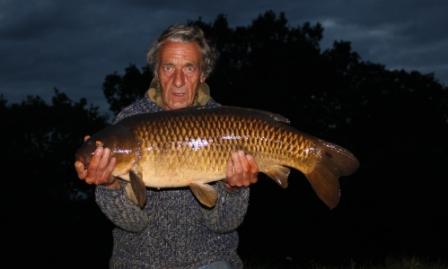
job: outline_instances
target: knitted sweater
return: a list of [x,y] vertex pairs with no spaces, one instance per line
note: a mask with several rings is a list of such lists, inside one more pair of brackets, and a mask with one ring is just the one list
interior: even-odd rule
[[[216,182],[214,186],[219,194],[216,206],[210,210],[201,206],[195,198],[189,188],[163,189],[158,190],[147,188],[147,204],[142,210],[132,203],[125,195],[124,189],[114,190],[100,186],[96,187],[96,201],[102,211],[116,226],[113,231],[113,250],[110,264],[110,268],[196,268],[217,261],[226,261],[232,264],[234,268],[242,268],[242,263],[236,252],[238,241],[237,227],[242,223],[247,210],[249,195],[249,188],[241,188],[228,192],[222,182]],[[135,114],[147,112],[157,112],[163,110],[146,96],[124,109],[117,117],[116,122],[124,118]],[[220,106],[210,98],[205,106],[211,107]]]

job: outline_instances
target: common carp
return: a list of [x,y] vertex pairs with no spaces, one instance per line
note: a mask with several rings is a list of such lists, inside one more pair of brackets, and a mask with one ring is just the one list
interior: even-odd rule
[[278,114],[252,109],[224,106],[216,108],[197,107],[156,113],[138,114],[124,119],[114,125],[109,126],[90,137],[77,151],[75,158],[87,165],[97,146],[109,147],[116,160],[116,166],[112,175],[131,182],[126,189],[129,198],[142,208],[146,202],[146,187],[162,188],[189,187],[199,202],[208,207],[213,207],[217,199],[217,191],[208,183],[225,178],[227,162],[233,151],[241,150],[253,156],[261,172],[273,179],[282,187],[287,188],[290,168],[294,168],[304,174],[319,198],[330,208],[336,207],[340,199],[339,177],[351,175],[359,165],[357,158],[349,151],[339,146],[299,131],[288,124],[289,120]]

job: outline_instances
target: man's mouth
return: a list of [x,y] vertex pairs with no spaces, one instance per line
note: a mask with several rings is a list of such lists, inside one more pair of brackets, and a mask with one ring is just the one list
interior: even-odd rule
[[173,92],[172,94],[177,97],[181,97],[185,96],[186,93],[185,92],[179,93]]

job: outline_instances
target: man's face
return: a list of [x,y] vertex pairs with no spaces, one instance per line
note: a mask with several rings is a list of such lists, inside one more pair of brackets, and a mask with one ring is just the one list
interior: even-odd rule
[[162,46],[160,50],[159,66],[157,71],[161,87],[164,109],[169,110],[184,108],[193,105],[194,99],[199,86],[205,79],[201,69],[202,57],[199,46],[193,42],[184,43],[184,42],[167,41]]

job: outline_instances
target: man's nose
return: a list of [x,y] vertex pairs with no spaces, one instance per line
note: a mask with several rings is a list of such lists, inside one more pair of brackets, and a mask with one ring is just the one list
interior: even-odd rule
[[175,79],[174,83],[176,87],[180,87],[184,86],[185,82],[185,77],[184,73],[181,70],[177,70],[175,74]]

